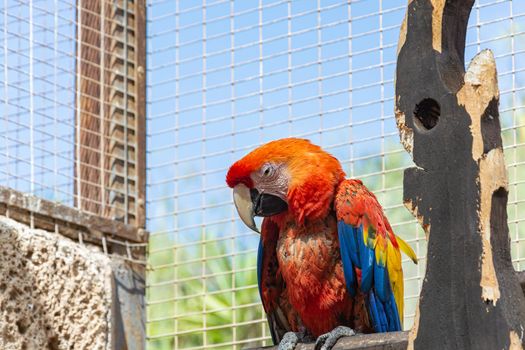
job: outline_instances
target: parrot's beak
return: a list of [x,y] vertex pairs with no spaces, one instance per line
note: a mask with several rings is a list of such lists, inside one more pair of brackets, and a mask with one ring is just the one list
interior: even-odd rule
[[288,206],[286,202],[280,198],[274,195],[262,193],[260,193],[255,189],[250,189],[242,183],[235,186],[233,190],[233,197],[236,208],[242,221],[251,229],[256,232],[260,233],[255,223],[254,218],[256,216],[260,216],[265,217],[275,215],[287,210]]
[[258,233],[260,233],[255,223],[254,218],[255,214],[254,209],[254,205],[251,198],[250,189],[245,185],[241,183],[235,186],[233,190],[233,199],[238,213],[241,219],[249,228]]

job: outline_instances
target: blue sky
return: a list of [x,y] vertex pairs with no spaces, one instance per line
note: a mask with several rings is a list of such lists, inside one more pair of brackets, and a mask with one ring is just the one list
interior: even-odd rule
[[[290,3],[291,16],[299,16],[288,21],[288,2],[264,2],[262,11],[258,11],[256,2],[241,2],[233,3],[234,20],[230,18],[230,3],[224,2],[206,7],[206,30],[202,24],[203,13],[199,8],[185,12],[196,5],[183,2],[177,12],[172,2],[149,6],[149,83],[149,168],[151,211],[156,213],[156,197],[177,191],[171,180],[186,172],[200,175],[178,181],[179,188],[207,189],[205,197],[217,196],[229,200],[231,194],[223,186],[226,167],[257,144],[289,135],[300,135],[327,146],[348,143],[350,134],[355,134],[354,155],[372,151],[379,152],[380,142],[365,142],[382,128],[385,135],[396,131],[394,122],[385,123],[381,118],[393,117],[392,104],[395,45],[398,28],[389,28],[400,22],[405,12],[400,8],[385,15],[383,23],[384,67],[380,68],[380,53],[372,50],[379,45],[378,16],[365,17],[369,13],[378,11],[378,1],[355,2],[351,16],[358,19],[349,27],[347,4],[338,2],[322,2],[319,15],[316,2],[301,1]],[[204,200],[200,194],[183,196],[176,205],[195,208]],[[178,222],[183,227],[202,220],[198,212],[192,212],[187,224]],[[342,146],[339,154],[343,160],[349,158],[349,147]],[[350,44],[358,54],[349,59]],[[356,38],[351,43],[347,40],[350,30]],[[207,56],[205,63],[201,56],[205,48]],[[379,85],[382,73],[387,83]],[[176,21],[183,29],[175,32]],[[236,32],[233,39],[229,32],[231,28]],[[202,42],[204,33],[207,38],[205,47]],[[349,123],[360,124],[349,129]],[[312,30],[318,23],[323,28]],[[356,90],[351,94],[347,93],[351,87]],[[215,18],[227,17],[214,23]],[[182,63],[176,64],[177,56]],[[319,39],[323,46],[317,46]],[[351,69],[356,73],[348,75]]]
[[73,163],[75,103],[74,76],[75,68],[75,1],[34,1],[30,12],[30,2],[8,0],[0,3],[0,109],[2,116],[0,123],[3,132],[0,138],[0,183],[25,192],[32,192],[36,195],[73,205]]
[[[200,1],[180,1],[177,9],[175,2],[151,2],[148,7],[148,119],[148,206],[150,230],[170,233],[176,226],[182,237],[201,237],[194,234],[184,234],[184,230],[199,232],[201,222],[218,222],[222,231],[232,215],[229,189],[224,187],[224,176],[228,166],[257,145],[273,139],[294,135],[308,138],[326,148],[343,161],[349,175],[361,175],[367,172],[367,161],[381,157],[381,151],[400,149],[393,113],[394,75],[399,26],[404,16],[406,1],[394,0],[385,1],[366,0],[352,2],[351,7],[340,1],[262,1],[262,11],[257,1],[225,1],[207,2],[205,12]],[[482,2],[471,17],[471,26],[478,21],[485,24],[478,29],[472,27],[468,33],[467,61],[481,48],[489,47],[496,52],[500,72],[507,72],[512,66],[509,33],[511,24],[509,20],[498,20],[513,12],[515,32],[523,29],[524,4],[517,1]],[[514,76],[507,74],[499,78],[502,91],[509,88],[512,79],[521,78],[522,74]],[[522,39],[513,41],[515,53],[524,48]],[[525,61],[514,54],[515,69]],[[478,37],[483,44],[473,46]],[[207,228],[213,232],[213,224]],[[508,36],[494,41],[499,36]]]
[[[385,151],[404,154],[399,145],[393,114],[394,76],[398,31],[405,12],[406,0],[354,0],[351,5],[341,1],[208,1],[204,12],[201,1],[166,1],[148,1],[148,68],[148,227],[154,232],[160,231],[172,236],[177,231],[185,237],[197,237],[183,231],[200,233],[205,221],[210,231],[245,232],[234,219],[229,190],[223,185],[227,166],[258,145],[273,139],[294,135],[308,138],[326,148],[341,160],[350,176],[366,176],[375,158],[385,165]],[[72,204],[73,200],[75,32],[74,0],[33,1],[31,20],[29,2],[6,0],[0,6],[0,59],[2,127],[6,130],[0,142],[1,183],[17,189]],[[502,119],[511,125],[514,117],[508,107],[522,95],[525,64],[524,1],[485,1],[477,3],[472,13],[466,53],[467,61],[481,48],[492,48],[497,58],[502,94]],[[404,165],[410,165],[409,157],[404,155]]]

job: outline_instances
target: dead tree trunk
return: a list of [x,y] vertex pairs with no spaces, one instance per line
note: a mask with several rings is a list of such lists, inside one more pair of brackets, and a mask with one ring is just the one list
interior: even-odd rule
[[419,220],[425,230],[428,240],[427,267],[414,326],[409,336],[409,349],[499,349],[522,348],[525,325],[525,299],[511,262],[506,210],[508,187],[502,144],[498,109],[499,95],[495,62],[491,51],[482,51],[471,62],[466,72],[464,68],[464,53],[467,22],[474,0],[410,0],[399,39],[396,90],[396,118],[403,145],[412,156],[416,166],[406,170],[404,177],[404,203]]

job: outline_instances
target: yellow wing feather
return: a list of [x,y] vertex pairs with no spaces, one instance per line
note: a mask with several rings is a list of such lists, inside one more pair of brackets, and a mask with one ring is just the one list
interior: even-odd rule
[[403,239],[396,235],[396,239],[400,249],[415,263],[417,264],[418,263],[418,259],[414,251],[413,250]]
[[400,318],[401,324],[403,324],[404,304],[404,285],[402,269],[401,260],[401,255],[399,250],[395,248],[391,241],[388,239],[387,256],[387,268],[392,289],[397,306]]
[[417,256],[411,247],[402,239],[393,233],[387,219],[384,215],[383,211],[375,196],[358,180],[346,180],[341,186],[336,199],[337,213],[337,219],[355,227],[363,226],[363,239],[366,245],[374,250],[377,263],[386,267],[402,325],[404,314],[404,291],[401,252],[402,251],[415,263],[417,263]]

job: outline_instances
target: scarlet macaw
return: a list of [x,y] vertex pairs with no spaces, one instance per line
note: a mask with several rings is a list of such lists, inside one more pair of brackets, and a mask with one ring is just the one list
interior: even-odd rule
[[250,228],[258,232],[253,216],[263,216],[257,263],[259,291],[268,320],[273,341],[282,349],[293,349],[297,343],[316,339],[316,349],[331,349],[341,336],[361,333],[396,331],[402,330],[403,310],[403,278],[400,249],[417,264],[417,258],[410,246],[394,233],[376,197],[358,179],[347,179],[338,160],[306,139],[288,138],[268,143],[256,149],[232,165],[227,173],[226,182],[233,190],[234,202],[241,219]]

